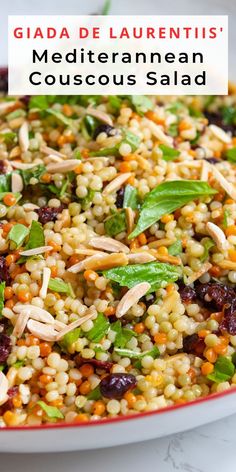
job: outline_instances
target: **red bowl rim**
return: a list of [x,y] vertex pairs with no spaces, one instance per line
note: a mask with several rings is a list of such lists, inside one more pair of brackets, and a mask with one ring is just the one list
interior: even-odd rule
[[25,432],[33,430],[50,429],[62,429],[86,427],[103,426],[107,424],[111,424],[115,423],[131,421],[147,417],[154,416],[185,408],[219,399],[227,396],[236,393],[236,386],[221,392],[211,394],[207,396],[199,398],[190,402],[182,404],[173,405],[162,408],[158,410],[149,411],[127,415],[104,419],[98,420],[94,420],[86,422],[67,422],[69,423],[64,422],[53,424],[34,425],[30,426],[26,425],[21,426],[5,427],[5,426],[0,428],[0,432],[21,431],[25,431]]

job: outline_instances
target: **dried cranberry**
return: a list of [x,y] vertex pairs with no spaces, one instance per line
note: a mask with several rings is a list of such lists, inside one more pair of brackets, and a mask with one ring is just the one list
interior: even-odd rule
[[100,361],[94,358],[90,359],[84,359],[84,358],[77,355],[75,358],[75,362],[77,366],[78,367],[79,367],[84,364],[90,364],[94,366],[96,368],[106,370],[104,371],[109,372],[111,369],[113,365],[113,363],[112,362],[104,361]]
[[205,344],[203,340],[199,338],[197,334],[196,333],[185,337],[183,340],[183,351],[186,353],[190,354],[194,354],[198,356],[201,356],[205,348]]
[[143,297],[142,297],[141,301],[145,304],[146,308],[146,309],[150,307],[155,302],[156,298],[154,294],[149,294],[147,295]]
[[189,286],[186,286],[182,283],[180,283],[179,286],[179,293],[182,301],[187,304],[188,303],[189,303],[196,298],[196,293],[194,289]]
[[117,192],[115,205],[116,205],[117,208],[123,208],[124,192],[125,191],[124,187],[121,187]]
[[0,334],[0,363],[5,363],[11,351],[11,341],[9,336],[5,334],[1,333]]
[[6,68],[0,68],[0,92],[7,92],[8,90],[8,69]]
[[7,172],[7,161],[5,160],[0,160],[0,175],[8,173]]
[[24,95],[26,96],[22,96],[20,99],[22,103],[23,102],[26,106],[27,108],[31,97],[31,95]]
[[102,379],[100,383],[100,389],[101,393],[104,397],[109,398],[119,399],[130,389],[134,388],[137,383],[136,377],[132,374],[120,373],[111,374]]
[[18,394],[19,388],[18,386],[14,386],[9,389],[7,393],[8,397],[7,403],[6,401],[0,408],[0,416],[2,416],[6,411],[11,410],[12,410],[14,406],[13,405],[13,401],[12,401],[14,397]]
[[223,310],[224,316],[222,321],[220,325],[220,329],[224,331],[226,330],[230,335],[235,335],[236,333],[236,299],[235,299],[230,303],[225,305],[225,309]]
[[230,303],[236,298],[236,294],[233,288],[223,284],[215,282],[208,282],[210,283],[201,284],[197,285],[195,289],[197,294],[197,297],[204,302],[207,306],[212,305],[215,309],[221,310],[225,304]]
[[214,157],[209,157],[211,158],[204,158],[204,160],[205,160],[211,164],[216,164],[220,162],[220,161],[219,159]]
[[0,282],[4,282],[5,281],[8,286],[10,283],[10,276],[9,271],[7,266],[5,257],[4,256],[0,256]]
[[108,137],[109,136],[113,136],[115,133],[115,128],[109,125],[105,124],[102,124],[98,125],[94,132],[93,137],[95,140],[99,134],[102,133],[106,133]]
[[37,210],[39,217],[39,222],[43,224],[43,225],[47,223],[52,221],[56,221],[56,220],[58,216],[62,211],[64,207],[62,205],[59,207],[41,207],[41,208]]

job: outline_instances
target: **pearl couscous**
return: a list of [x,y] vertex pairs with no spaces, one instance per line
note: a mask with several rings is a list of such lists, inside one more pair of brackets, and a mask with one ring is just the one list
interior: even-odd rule
[[177,97],[93,96],[66,97],[58,96],[11,97],[2,96],[0,102],[0,426],[39,425],[46,423],[90,421],[154,410],[177,404],[182,404],[236,386],[236,150],[236,92],[232,89],[228,97]]

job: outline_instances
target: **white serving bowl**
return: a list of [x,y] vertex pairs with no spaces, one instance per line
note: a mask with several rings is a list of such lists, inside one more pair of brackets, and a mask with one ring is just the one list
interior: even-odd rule
[[132,416],[111,418],[106,420],[85,423],[48,425],[29,427],[12,427],[0,429],[0,452],[14,452],[21,453],[44,452],[62,452],[66,451],[102,448],[132,443],[165,436],[196,427],[222,418],[230,415],[236,412],[236,387],[231,389],[196,400],[192,402],[180,405],[168,407],[157,411],[141,413]]

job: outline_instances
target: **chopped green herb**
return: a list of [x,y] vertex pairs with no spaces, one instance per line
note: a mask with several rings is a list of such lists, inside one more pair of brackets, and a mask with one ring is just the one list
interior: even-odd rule
[[226,157],[228,161],[235,162],[236,162],[236,147],[234,147],[232,148],[227,150],[225,154],[225,158]]
[[182,242],[180,240],[176,240],[173,244],[169,246],[168,251],[169,254],[173,256],[176,256],[181,254],[182,252]]
[[17,134],[14,132],[6,132],[4,133],[0,133],[0,138],[2,138],[4,142],[8,145],[14,144],[12,143],[16,141]]
[[24,360],[20,360],[16,361],[12,366],[17,369],[18,369],[23,366],[24,366]]
[[180,276],[180,270],[178,267],[165,263],[158,262],[154,261],[143,264],[136,264],[130,265],[123,267],[119,267],[102,271],[105,277],[120,284],[121,286],[125,286],[129,288],[133,287],[139,283],[144,282],[150,283],[151,287],[150,292],[156,291],[156,290],[164,285],[164,284],[176,281]]
[[59,344],[61,348],[64,352],[68,352],[68,350],[72,344],[73,344],[79,339],[81,331],[81,329],[82,328],[78,327],[66,334],[63,338],[59,343]]
[[236,107],[230,106],[223,106],[221,112],[222,110],[222,115],[224,123],[227,125],[235,125],[236,123]]
[[196,145],[201,135],[201,134],[198,130],[196,133],[196,137],[190,141],[191,146],[194,145]]
[[106,233],[107,234],[112,237],[124,231],[126,231],[126,218],[125,213],[126,212],[122,211],[121,212],[117,212],[107,219],[104,224],[105,229]]
[[85,211],[89,209],[91,207],[92,203],[95,193],[95,191],[89,188],[87,196],[85,198],[78,200],[80,201],[82,210]]
[[[13,195],[15,197],[16,201],[16,204],[22,197],[23,196],[19,193],[16,193],[10,192],[12,196]],[[0,192],[0,200],[3,200],[5,196],[9,194],[9,192]]]
[[169,126],[168,130],[168,134],[173,137],[177,137],[178,135],[178,123],[173,123]]
[[128,95],[127,99],[128,98],[135,111],[142,116],[149,110],[152,110],[153,108],[153,104],[151,100],[146,96],[142,95]]
[[18,248],[22,245],[25,239],[28,235],[29,233],[29,229],[25,226],[21,224],[17,224],[13,226],[8,234],[8,238],[10,241],[12,247],[12,243],[13,243],[13,247]]
[[23,179],[24,185],[26,186],[30,185],[30,183],[31,179],[35,179],[40,180],[41,176],[46,172],[46,170],[45,166],[40,164],[40,165],[30,168],[32,169],[21,170],[20,173]]
[[202,256],[200,257],[200,261],[203,262],[204,262],[208,259],[209,255],[209,251],[213,246],[214,248],[215,244],[213,240],[209,238],[207,238],[203,244],[204,248],[204,252]]
[[6,114],[6,118],[8,122],[14,119],[21,117],[25,117],[26,113],[23,109],[19,109],[15,110],[11,112],[7,115]]
[[44,401],[38,401],[37,404],[45,411],[46,415],[50,418],[59,418],[63,419],[64,417],[64,416],[60,410],[56,407],[51,406],[47,405]]
[[45,245],[45,240],[43,228],[41,223],[38,222],[33,220],[31,224],[30,230],[29,233],[29,238],[27,243],[25,247],[25,250],[33,249],[36,248],[41,247]]
[[47,113],[54,116],[58,121],[62,122],[65,126],[70,127],[75,125],[74,121],[71,119],[67,117],[62,113],[56,110],[50,108],[46,110]]
[[189,115],[196,118],[200,118],[204,116],[202,112],[199,110],[191,106],[190,105],[188,109],[189,111]]
[[123,144],[129,144],[132,152],[135,152],[139,146],[140,142],[140,138],[136,135],[129,131],[125,130],[123,130],[123,138],[120,143],[119,142],[116,146],[107,148],[103,148],[98,151],[90,152],[90,156],[92,157],[107,156],[119,156],[119,149],[122,143]]
[[92,329],[86,333],[87,338],[91,341],[95,342],[95,343],[100,341],[107,333],[109,329],[110,325],[110,324],[108,320],[102,313],[98,313],[98,314],[97,318],[93,321],[93,325],[94,324]]
[[11,175],[10,173],[8,174],[4,174],[0,175],[0,193],[7,193],[11,191]]
[[108,100],[111,108],[112,108],[113,113],[118,114],[120,110],[122,102],[122,99],[118,96],[114,96],[110,95],[109,97],[108,95]]
[[95,401],[100,399],[102,397],[100,389],[100,386],[99,385],[89,393],[87,397],[88,400],[95,400]]
[[114,341],[114,346],[118,348],[123,348],[125,347],[127,343],[132,337],[136,336],[136,333],[130,329],[122,327],[120,320],[117,320],[116,322],[111,325],[111,330],[117,333]]
[[138,193],[136,188],[128,184],[125,188],[123,204],[123,208],[128,208],[137,209],[138,205]]
[[175,181],[167,181],[159,185],[146,195],[144,199],[144,202],[141,208],[138,222],[133,232],[129,235],[129,239],[132,239],[137,236],[159,220],[163,215],[172,213],[174,211],[189,202],[197,198],[213,195],[217,192],[209,186],[208,182],[184,180],[179,180]]
[[63,279],[55,278],[51,278],[48,285],[48,288],[54,292],[65,293],[69,296],[72,296],[73,299],[75,295],[74,294],[70,283],[67,283],[62,280]]
[[2,311],[4,307],[4,296],[5,284],[6,286],[5,282],[1,282],[0,285],[0,319],[2,316]]
[[48,97],[43,95],[39,95],[41,96],[31,96],[30,99],[29,104],[29,108],[32,109],[46,110],[48,107],[49,106]]
[[177,102],[174,102],[170,105],[167,107],[167,111],[169,111],[171,113],[176,114],[181,110],[185,107],[184,106],[182,102],[175,101]]
[[138,359],[141,359],[147,355],[153,357],[154,359],[158,357],[160,354],[160,352],[157,346],[155,346],[150,350],[148,351],[138,352],[128,349],[124,349],[116,348],[115,346],[114,350],[118,355],[122,357],[126,357]]
[[229,209],[225,209],[223,213],[223,224],[224,228],[227,228],[228,224],[228,217],[232,216],[231,215],[231,211]]
[[233,376],[235,371],[235,367],[232,361],[226,357],[222,356],[219,356],[215,364],[214,365],[214,371],[206,377],[208,378],[208,379],[213,381],[214,382],[219,383],[227,381]]
[[179,151],[175,149],[170,147],[163,144],[160,144],[159,147],[162,151],[163,154],[162,157],[165,161],[172,161],[176,159],[180,154],[180,151]]
[[85,139],[88,141],[93,137],[94,132],[98,125],[98,120],[95,118],[89,115],[86,115],[83,119],[81,125],[81,131]]

